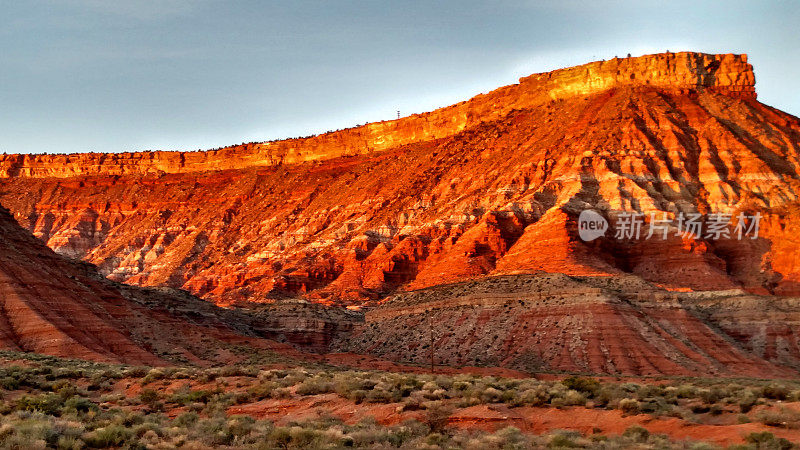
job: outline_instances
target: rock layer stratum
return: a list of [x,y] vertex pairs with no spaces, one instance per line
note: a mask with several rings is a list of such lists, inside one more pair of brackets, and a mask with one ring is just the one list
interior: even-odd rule
[[[7,155],[0,160],[0,200],[21,224],[59,253],[92,262],[110,279],[136,285],[179,287],[219,304],[302,296],[322,303],[359,304],[375,302],[389,294],[492,275],[555,272],[578,276],[638,275],[670,291],[744,289],[757,294],[792,294],[800,291],[799,190],[800,120],[757,101],[753,71],[745,56],[671,53],[599,62],[522,78],[520,82],[432,112],[307,138],[239,146],[208,152],[146,152],[125,154]],[[588,207],[606,216],[619,211],[682,213],[762,214],[758,240],[680,238],[622,241],[607,238],[585,243],[577,238],[576,215]]]
[[542,274],[492,277],[396,294],[381,305],[367,312],[365,322],[333,342],[332,348],[422,364],[431,363],[452,366],[502,366],[533,373],[548,372],[688,376],[728,376],[795,377],[800,366],[797,326],[800,322],[800,299],[757,296],[738,290],[676,293],[657,288],[635,276],[600,277]]

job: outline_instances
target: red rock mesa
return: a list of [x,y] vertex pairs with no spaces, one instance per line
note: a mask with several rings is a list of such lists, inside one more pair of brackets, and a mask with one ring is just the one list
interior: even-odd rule
[[[551,272],[598,276],[636,275],[671,290],[713,290],[742,288],[754,293],[791,294],[800,291],[798,183],[800,120],[756,101],[754,72],[745,55],[669,53],[599,62],[521,78],[520,82],[432,112],[306,138],[237,146],[206,152],[145,152],[116,154],[6,155],[0,161],[0,200],[21,224],[58,253],[92,262],[110,279],[136,285],[180,287],[219,304],[302,296],[322,303],[361,304],[379,300],[389,294],[492,275]],[[576,215],[588,207],[607,215],[609,211],[763,214],[759,239],[692,239],[676,237],[626,242],[606,238],[586,243],[577,238]]]

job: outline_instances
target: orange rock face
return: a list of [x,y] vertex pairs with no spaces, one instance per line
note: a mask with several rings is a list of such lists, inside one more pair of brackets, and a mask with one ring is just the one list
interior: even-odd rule
[[[547,272],[599,276],[634,274],[673,290],[710,290],[744,288],[757,293],[793,294],[800,291],[798,220],[800,120],[756,101],[754,73],[745,56],[680,53],[611,60],[522,78],[520,82],[437,111],[308,138],[232,147],[211,152],[54,155],[8,155],[0,160],[0,201],[12,210],[17,221],[58,252],[92,262],[110,279],[137,285],[181,287],[219,304],[302,296],[324,303],[363,304],[396,292],[491,275]],[[619,241],[608,237],[585,243],[577,237],[577,214],[589,207],[608,217],[617,212],[763,214],[759,239],[683,239]]]

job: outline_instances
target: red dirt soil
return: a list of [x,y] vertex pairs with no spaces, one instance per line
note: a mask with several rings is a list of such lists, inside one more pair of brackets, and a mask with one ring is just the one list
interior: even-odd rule
[[[621,435],[626,429],[634,425],[640,425],[653,433],[664,434],[675,440],[687,439],[712,442],[721,445],[741,444],[745,442],[744,437],[753,432],[767,431],[794,442],[800,441],[800,430],[777,429],[756,423],[725,425],[712,425],[696,424],[675,418],[654,418],[649,415],[625,415],[617,410],[606,410],[571,407],[565,409],[524,407],[511,408],[504,405],[480,405],[466,408],[457,408],[450,417],[447,425],[463,429],[476,429],[495,431],[512,425],[524,432],[542,434],[556,430],[572,430],[587,434]],[[306,397],[276,400],[271,399],[229,408],[227,413],[248,415],[260,419],[270,419],[281,425],[289,423],[328,416],[333,416],[351,424],[368,417],[374,417],[379,424],[394,425],[410,419],[422,420],[423,416],[419,411],[400,411],[401,403],[384,404],[354,403],[333,394]]]

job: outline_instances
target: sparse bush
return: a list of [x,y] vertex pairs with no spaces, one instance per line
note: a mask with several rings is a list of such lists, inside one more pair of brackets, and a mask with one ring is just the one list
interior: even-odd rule
[[433,402],[426,408],[424,419],[424,423],[429,426],[431,431],[436,433],[444,431],[453,412],[452,409],[439,402]]
[[778,411],[770,410],[761,411],[756,414],[756,419],[760,422],[768,426],[790,428],[797,428],[800,423],[800,413],[786,408],[781,408]]
[[586,404],[587,399],[582,393],[575,390],[570,390],[565,393],[564,400],[565,405],[570,406],[582,406]]
[[786,400],[789,394],[789,389],[785,386],[780,384],[774,383],[770,383],[763,388],[762,393],[762,397],[769,399],[782,400]]
[[163,370],[155,368],[152,368],[142,380],[142,384],[148,384],[154,381],[159,380],[165,378],[165,374]]
[[548,442],[546,447],[553,448],[578,448],[583,446],[579,443],[575,440],[580,436],[576,433],[572,432],[562,432],[564,431],[553,434]]
[[519,396],[520,401],[524,404],[532,406],[542,406],[548,403],[550,399],[550,396],[545,387],[540,385],[534,388],[526,390]]
[[634,425],[624,430],[623,436],[632,440],[638,443],[643,443],[647,441],[650,436],[650,434],[648,430],[638,425]]
[[297,388],[296,393],[300,395],[315,395],[328,393],[334,391],[334,384],[330,381],[316,377],[305,379]]
[[619,401],[619,408],[623,413],[628,414],[638,414],[640,410],[640,403],[636,399],[626,398]]
[[198,413],[194,412],[187,412],[177,416],[174,420],[174,425],[185,428],[196,424],[199,419]]
[[26,411],[36,411],[50,415],[58,415],[59,411],[63,404],[63,400],[59,395],[51,393],[46,394],[36,395],[25,395],[18,399],[17,404],[18,409]]
[[502,396],[502,392],[494,387],[489,387],[484,390],[480,394],[479,398],[484,402],[489,403],[495,403],[500,401]]
[[114,446],[121,446],[127,442],[132,436],[132,431],[119,425],[110,425],[105,427],[99,428],[83,435],[83,440],[90,446],[100,448],[104,448]]
[[142,404],[149,405],[154,405],[160,398],[160,394],[156,390],[150,389],[145,389],[140,392],[139,399]]
[[745,437],[746,442],[754,444],[759,448],[782,450],[787,450],[794,447],[791,442],[783,438],[776,438],[772,433],[764,431],[766,432],[757,432],[751,433]]
[[601,386],[600,382],[592,378],[580,377],[576,376],[572,376],[565,379],[561,382],[566,388],[573,390],[591,397],[595,395],[599,390]]

